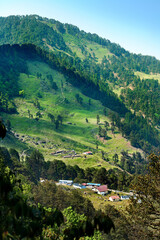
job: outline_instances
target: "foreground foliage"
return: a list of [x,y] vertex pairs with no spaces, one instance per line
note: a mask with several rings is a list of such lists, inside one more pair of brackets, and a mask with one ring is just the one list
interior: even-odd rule
[[[24,238],[33,239],[62,239],[66,240],[79,239],[99,239],[103,239],[110,240],[114,239],[121,240],[126,239],[131,240],[135,239],[146,240],[152,239],[159,240],[160,206],[160,157],[153,154],[149,156],[149,165],[146,174],[136,176],[133,182],[134,196],[131,200],[126,212],[119,211],[112,206],[107,205],[104,212],[95,210],[92,204],[88,199],[83,197],[77,190],[71,190],[67,188],[57,186],[51,181],[46,181],[43,183],[36,185],[28,181],[34,179],[33,173],[29,171],[32,165],[25,171],[20,168],[19,156],[17,152],[13,149],[8,150],[1,147],[0,156],[0,233],[2,239],[20,239]],[[36,161],[35,170],[39,167],[39,171],[35,172],[37,176],[37,181],[43,172],[44,157],[37,150],[31,154],[31,158],[29,159],[27,164]],[[98,170],[100,175],[95,174],[99,177],[103,178],[105,169],[102,168]],[[16,174],[10,170],[9,166],[16,171]],[[76,167],[77,170],[83,175],[82,171]],[[30,176],[27,181],[27,172]],[[88,174],[91,173],[89,169],[87,169]],[[24,171],[26,176],[22,175]]]
[[[90,236],[94,235],[94,231],[98,229],[107,233],[114,227],[112,220],[106,215],[101,212],[96,212],[91,204],[76,192],[74,193],[73,198],[73,204],[71,203],[79,213],[72,209],[72,207],[64,208],[63,212],[54,208],[48,207],[49,206],[54,206],[54,198],[52,198],[52,193],[50,196],[52,189],[45,189],[46,199],[50,198],[50,204],[46,203],[46,206],[38,204],[39,202],[35,205],[32,199],[29,200],[28,196],[23,193],[25,189],[26,193],[26,184],[24,189],[21,181],[17,179],[16,175],[7,167],[5,166],[2,157],[0,160],[0,239],[20,239],[24,238],[31,239],[39,239],[43,236],[44,239],[63,239],[65,240],[78,239],[82,236]],[[85,201],[88,203],[88,207],[84,206],[84,211],[82,208],[81,201]],[[63,192],[63,196],[59,194],[59,198],[64,198],[65,192]],[[91,208],[89,213],[89,207]],[[93,219],[90,219],[92,215]],[[85,215],[81,213],[84,212]],[[89,215],[90,217],[86,216]]]
[[143,176],[138,176],[133,186],[136,194],[136,198],[135,199],[133,198],[131,203],[128,209],[128,211],[130,215],[130,221],[131,225],[130,230],[130,239],[143,239],[147,240],[152,239],[158,240],[160,236],[160,156],[159,156],[152,154],[149,158],[150,161],[147,174]]

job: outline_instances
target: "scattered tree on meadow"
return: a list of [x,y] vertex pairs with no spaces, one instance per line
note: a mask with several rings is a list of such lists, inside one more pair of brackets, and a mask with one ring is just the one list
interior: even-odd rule
[[11,130],[11,124],[10,120],[7,120],[6,123],[6,127],[8,132],[12,131]]
[[104,115],[107,116],[107,109],[105,107],[103,110]]
[[112,124],[111,129],[112,134],[114,134],[115,128],[114,124],[113,126]]
[[42,115],[40,111],[36,112],[36,117],[40,119],[41,117],[42,119]]
[[58,129],[59,127],[59,120],[57,118],[55,121],[55,128]]
[[108,130],[109,124],[107,121],[104,121],[105,125],[105,129]]
[[60,123],[62,125],[63,118],[62,115],[59,114],[57,117],[57,119]]
[[118,158],[118,154],[116,152],[113,156],[114,165],[115,164],[117,164],[119,160]]
[[48,117],[50,118],[51,122],[55,122],[55,118],[54,115],[53,115],[50,113],[48,113]]
[[78,94],[76,94],[75,97],[77,101],[81,106],[83,102],[83,98]]
[[6,135],[6,128],[4,124],[3,125],[2,121],[0,121],[0,137],[3,139]]
[[98,114],[97,115],[97,124],[101,123],[100,122],[100,118]]
[[36,98],[33,103],[36,108],[40,109],[41,107],[39,102],[37,98]]

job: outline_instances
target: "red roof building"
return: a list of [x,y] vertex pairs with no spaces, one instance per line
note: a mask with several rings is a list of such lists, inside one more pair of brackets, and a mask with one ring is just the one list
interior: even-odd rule
[[98,194],[105,195],[108,193],[108,186],[106,185],[102,185],[98,187],[96,187],[97,191]]
[[121,198],[117,195],[109,197],[109,200],[112,201],[119,201],[120,199]]
[[83,186],[87,186],[87,183],[82,183]]

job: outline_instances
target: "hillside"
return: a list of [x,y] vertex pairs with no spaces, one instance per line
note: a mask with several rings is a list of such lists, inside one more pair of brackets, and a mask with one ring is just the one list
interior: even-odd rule
[[37,15],[28,15],[26,16],[18,16],[0,17],[0,31],[1,37],[0,44],[15,44],[32,43],[47,50],[52,50],[52,51],[65,53],[69,56],[78,57],[83,60],[87,58],[94,61],[94,62],[101,63],[104,58],[110,59],[111,56],[111,61],[112,63],[112,58],[119,63],[125,68],[146,73],[160,73],[160,61],[153,57],[133,54],[130,53],[123,48],[122,48],[117,44],[110,42],[110,41],[100,37],[96,34],[87,33],[75,26],[70,24],[64,24],[58,21],[51,19],[43,18]]
[[[151,119],[154,126],[160,125],[160,117],[159,113],[160,99],[158,92],[158,86],[155,79],[157,79],[160,72],[160,61],[153,57],[133,54],[130,53],[118,45],[100,37],[96,34],[92,34],[81,31],[75,26],[68,24],[63,24],[53,19],[43,18],[34,14],[29,16],[12,16],[5,18],[0,17],[0,44],[17,44],[31,43],[44,49],[44,50],[54,52],[60,60],[63,65],[76,72],[83,72],[83,77],[90,76],[94,82],[103,88],[108,87],[110,90],[115,92],[123,101],[127,107],[135,111],[138,115],[141,114],[149,120]],[[147,73],[150,79],[152,79],[153,85],[147,92],[145,86],[141,84],[140,76]],[[138,84],[138,97],[140,98],[139,102],[143,102],[147,98],[144,104],[139,104],[139,107],[131,102],[135,94],[133,91]],[[150,95],[148,99],[145,95],[145,92]],[[157,92],[155,96],[154,95],[155,88]],[[152,101],[152,105],[147,103]],[[119,107],[116,109],[112,109],[118,111]],[[122,113],[126,112],[124,108]],[[126,90],[121,92],[124,88]],[[140,74],[136,74],[137,71]],[[118,104],[116,103],[114,107]]]
[[[160,140],[159,136],[160,114],[160,99],[159,92],[160,86],[158,80],[154,77],[159,76],[160,68],[160,62],[153,57],[131,54],[116,44],[112,43],[108,40],[102,38],[95,34],[86,33],[80,30],[75,26],[61,23],[52,19],[42,18],[36,15],[29,16],[11,16],[7,18],[0,18],[0,44],[27,44],[22,46],[21,51],[19,45],[11,47],[6,45],[1,47],[1,55],[3,56],[1,60],[1,94],[1,111],[9,113],[24,112],[22,103],[26,104],[27,113],[23,114],[21,121],[23,123],[24,117],[39,114],[34,117],[41,120],[36,122],[37,126],[42,122],[46,124],[45,120],[56,122],[56,117],[60,118],[63,111],[63,123],[68,122],[63,133],[59,134],[59,129],[56,130],[56,139],[63,139],[62,135],[66,137],[70,143],[68,145],[82,145],[84,151],[87,142],[87,149],[94,149],[98,140],[99,149],[107,152],[107,156],[111,152],[116,152],[114,145],[118,144],[117,148],[121,149],[128,149],[129,141],[133,147],[140,148],[147,153],[158,150]],[[110,128],[106,130],[108,135],[106,141],[110,150],[106,150],[103,146],[102,139],[95,140],[98,133],[100,138],[104,138],[106,133],[105,130],[96,124],[96,118],[99,114],[103,125],[105,121],[110,122]],[[44,64],[54,70],[54,74],[48,74],[43,70]],[[113,137],[113,128],[120,134],[117,141]],[[79,128],[75,123],[81,119],[85,119],[80,124]],[[28,131],[28,125],[24,122],[24,128]],[[4,83],[4,78],[7,74],[8,81]],[[4,72],[4,68],[9,69],[7,73]],[[38,128],[35,127],[35,136]],[[72,114],[76,120],[71,119]],[[145,76],[142,81],[140,76]],[[36,108],[40,103],[40,109]],[[122,148],[121,142],[125,142]],[[33,100],[29,103],[27,99]],[[55,76],[59,76],[58,81]],[[52,109],[56,107],[56,112]],[[29,109],[33,108],[33,113]],[[65,125],[60,126],[62,129]],[[15,80],[19,77],[19,81]]]
[[[116,153],[120,156],[122,151],[127,151],[131,153],[142,150],[132,147],[128,140],[124,138],[118,128],[112,128],[110,115],[112,111],[104,107],[100,101],[83,94],[83,85],[80,87],[76,87],[72,84],[68,75],[53,68],[43,61],[41,57],[36,54],[32,55],[28,54],[33,46],[22,46],[21,48],[16,45],[11,47],[7,46],[0,47],[1,60],[7,65],[9,61],[14,65],[16,59],[15,71],[18,78],[14,79],[14,84],[13,93],[10,88],[6,88],[6,93],[11,94],[7,101],[14,106],[14,110],[11,111],[9,107],[7,109],[3,107],[2,102],[3,96],[1,96],[1,116],[5,123],[10,120],[10,131],[5,140],[1,141],[1,145],[10,148],[15,148],[20,152],[21,156],[28,154],[34,149],[39,149],[44,155],[47,161],[55,159],[62,160],[67,164],[73,165],[77,164],[81,167],[85,168],[90,166],[95,167],[99,167],[103,166],[107,168],[113,168],[113,157]],[[86,156],[82,153],[92,151],[93,155]],[[97,114],[99,117],[99,122],[97,125]],[[23,62],[23,68],[18,65]],[[60,120],[57,126],[56,123],[57,119]],[[105,128],[105,121],[109,123]],[[63,149],[62,153],[55,153]],[[10,57],[5,59],[5,54]]]

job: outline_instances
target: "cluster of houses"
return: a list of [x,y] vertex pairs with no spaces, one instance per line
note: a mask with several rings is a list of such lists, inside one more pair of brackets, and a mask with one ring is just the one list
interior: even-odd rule
[[110,195],[109,200],[113,202],[115,201],[124,200],[129,200],[130,198],[130,196],[126,195],[122,196],[117,195],[113,196],[111,196]]
[[90,151],[82,153],[84,154],[82,155],[83,154],[78,154],[74,151],[76,150],[59,150],[55,152],[50,153],[52,154],[51,155],[57,156],[60,155],[64,155],[62,154],[66,155],[62,157],[65,158],[75,158],[84,156],[85,158],[87,154],[88,155],[92,155],[94,154]]
[[[102,185],[98,183],[83,183],[81,184],[77,183],[73,183],[73,181],[71,180],[59,180],[59,184],[62,185],[66,185],[71,186],[77,189],[83,189],[88,188],[97,193],[98,194],[102,195],[103,196],[107,195],[107,194],[109,190],[108,191],[108,186],[106,185]],[[128,200],[130,196],[126,195],[119,197],[121,196],[116,195],[114,196],[109,197],[110,202],[111,201]]]

